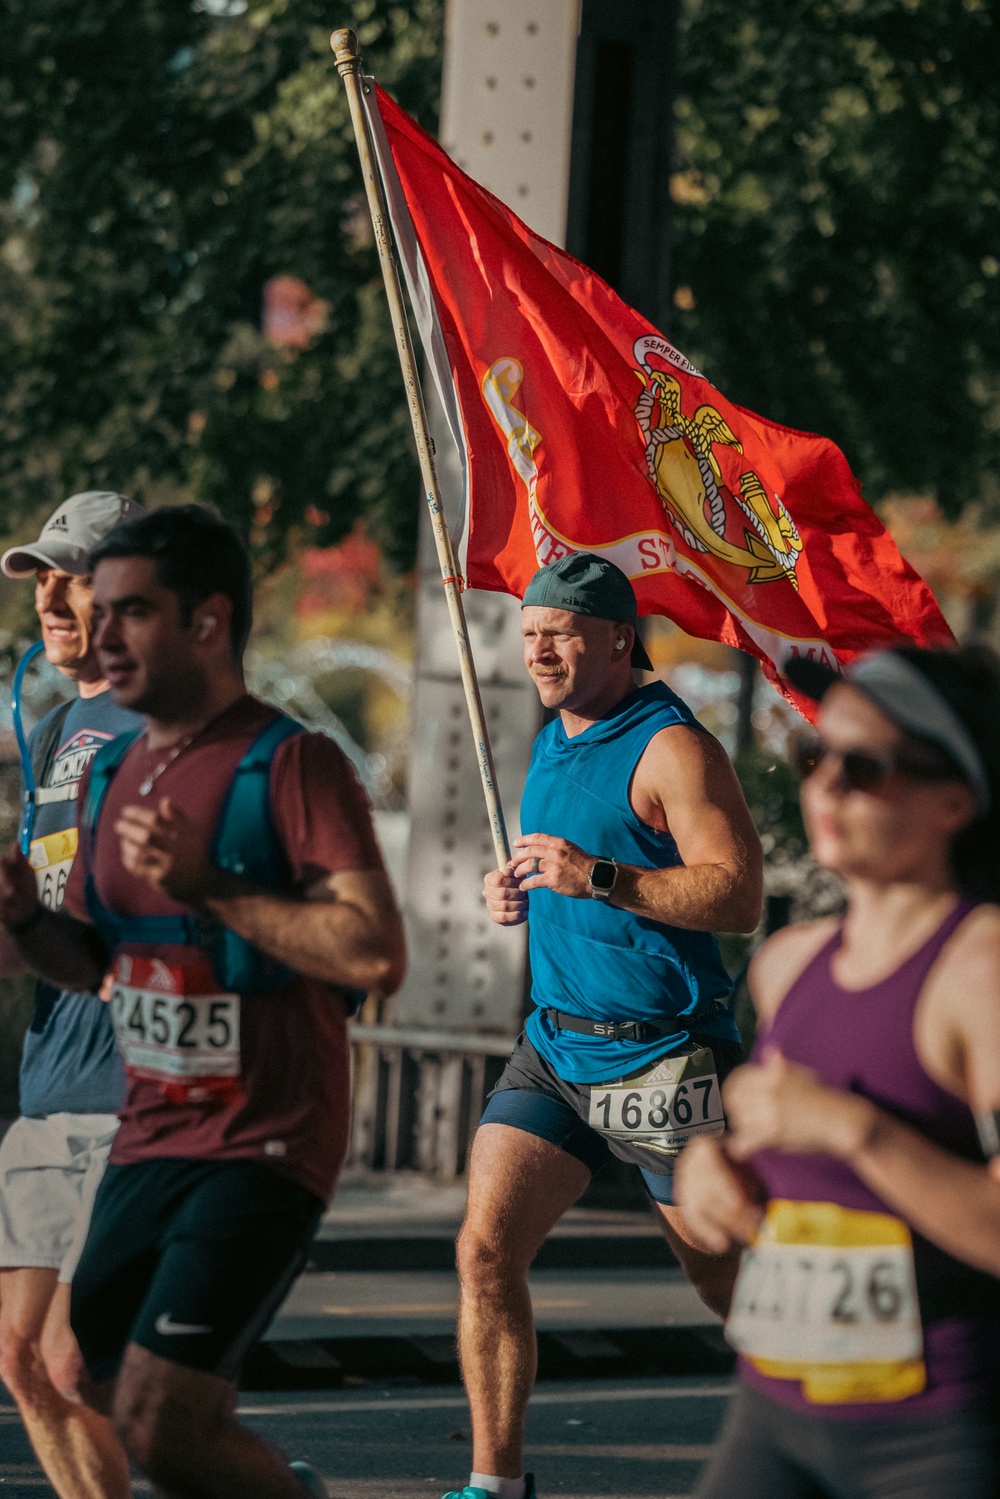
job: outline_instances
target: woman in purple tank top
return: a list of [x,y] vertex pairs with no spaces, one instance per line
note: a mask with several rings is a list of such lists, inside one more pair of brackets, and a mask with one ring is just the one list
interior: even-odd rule
[[746,1244],[726,1331],[740,1355],[740,1383],[720,1445],[700,1484],[699,1499],[991,1499],[1000,1494],[1000,715],[1000,659],[980,647],[938,654],[902,647],[860,661],[842,677],[808,662],[791,663],[789,678],[818,708],[819,737],[801,755],[803,809],[814,857],[844,879],[846,916],[785,929],[762,946],[749,971],[760,1031],[750,1062],[731,1076],[724,1094],[730,1134],[694,1141],[681,1159],[676,1190],[690,1222],[715,1252]]

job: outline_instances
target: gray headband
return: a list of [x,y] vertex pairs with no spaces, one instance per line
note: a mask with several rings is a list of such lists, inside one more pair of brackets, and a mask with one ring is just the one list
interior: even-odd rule
[[944,748],[956,762],[978,802],[980,814],[985,814],[990,808],[992,797],[989,782],[981,755],[971,735],[954,710],[916,666],[893,651],[866,656],[846,672],[846,680],[860,689],[898,725]]

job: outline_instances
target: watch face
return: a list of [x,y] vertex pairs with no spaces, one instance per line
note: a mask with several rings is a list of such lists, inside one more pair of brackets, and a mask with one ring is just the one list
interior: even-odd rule
[[605,860],[598,860],[594,865],[590,874],[589,881],[593,889],[604,891],[611,891],[614,886],[617,874],[617,867],[613,862]]

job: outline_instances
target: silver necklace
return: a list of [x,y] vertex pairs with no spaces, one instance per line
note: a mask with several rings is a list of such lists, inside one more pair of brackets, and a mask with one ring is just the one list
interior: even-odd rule
[[139,795],[146,796],[151,792],[156,782],[168,767],[186,750],[201,731],[201,726],[184,737],[171,747],[165,758],[153,769],[146,776],[139,786]]

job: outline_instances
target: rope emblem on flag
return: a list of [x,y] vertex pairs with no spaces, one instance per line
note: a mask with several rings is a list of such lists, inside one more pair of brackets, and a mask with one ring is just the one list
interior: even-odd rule
[[[762,583],[786,577],[797,590],[796,566],[802,547],[800,536],[785,506],[776,495],[777,513],[772,509],[763,483],[753,469],[740,474],[735,487],[725,485],[715,446],[729,447],[742,455],[743,447],[717,408],[702,403],[690,417],[682,411],[682,386],[673,374],[650,366],[647,355],[637,374],[644,385],[634,410],[645,445],[650,479],[655,485],[668,518],[692,551],[707,553],[749,571],[748,583]],[[732,516],[730,501],[738,508],[744,546],[728,538]]]

